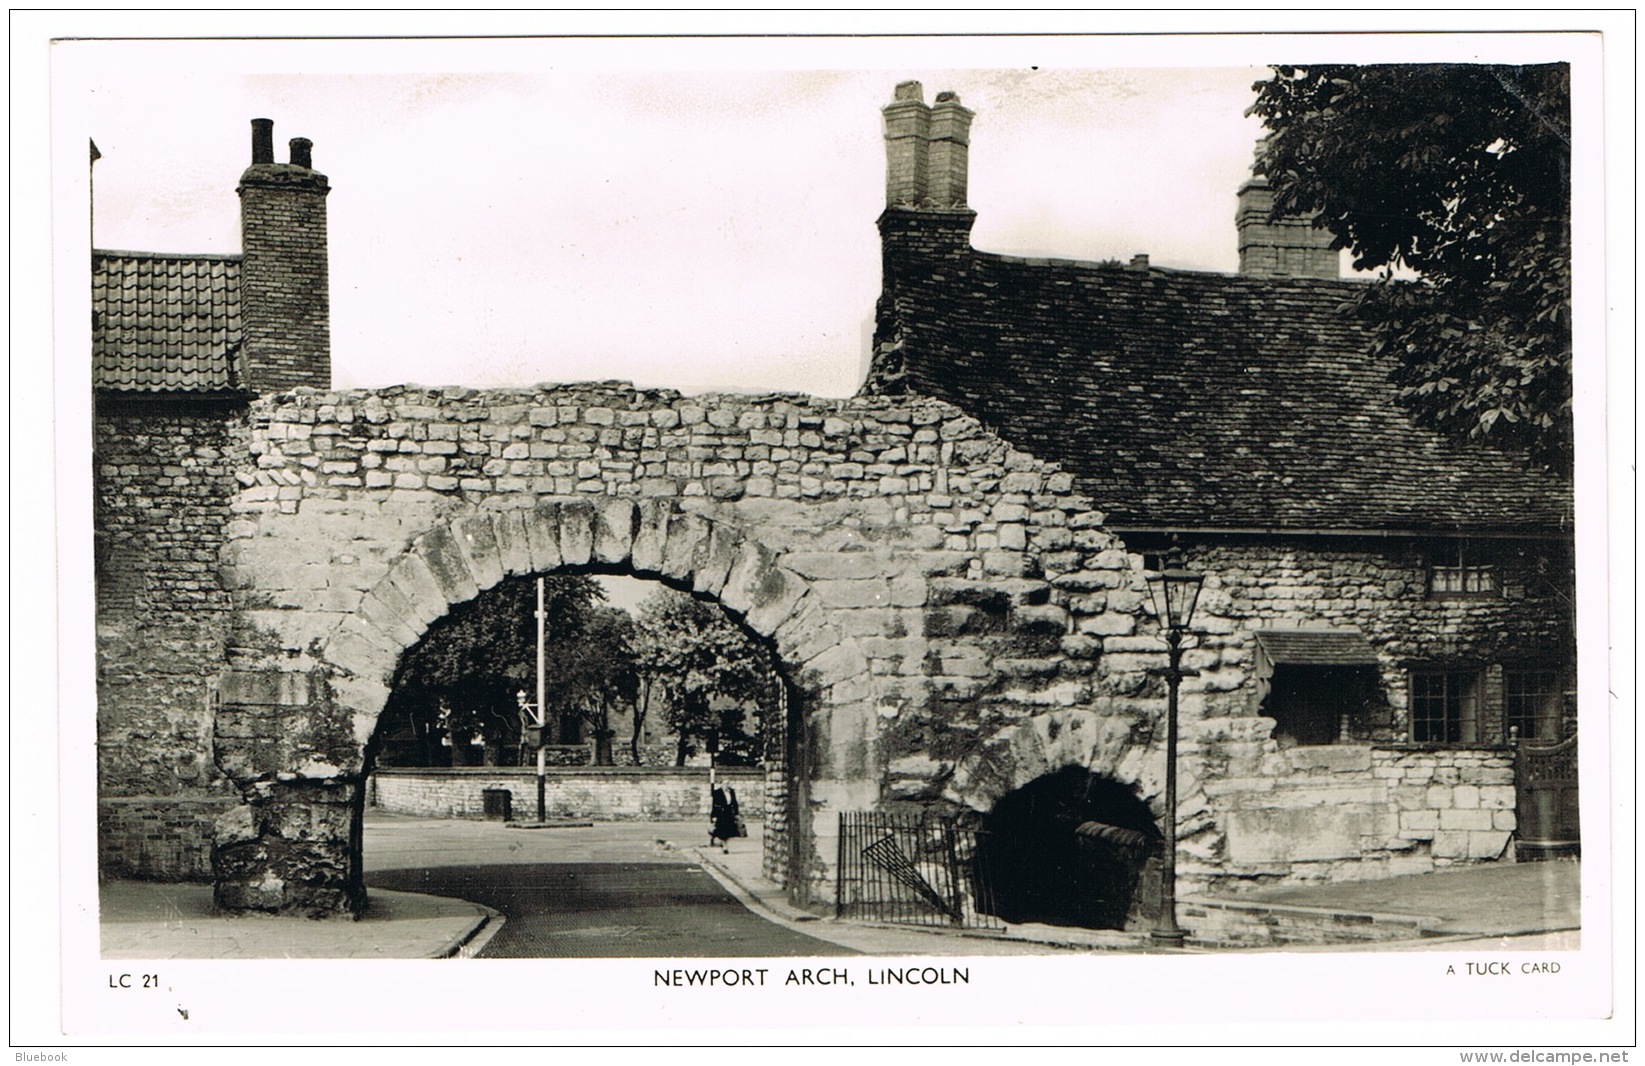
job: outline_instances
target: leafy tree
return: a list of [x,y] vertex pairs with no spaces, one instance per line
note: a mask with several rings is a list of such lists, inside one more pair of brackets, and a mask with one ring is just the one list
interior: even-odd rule
[[1258,96],[1252,108],[1270,132],[1257,164],[1275,192],[1274,217],[1312,215],[1354,254],[1355,268],[1382,271],[1380,283],[1366,288],[1356,305],[1373,327],[1377,351],[1398,356],[1393,379],[1402,400],[1423,423],[1496,446],[1529,449],[1535,459],[1568,468],[1571,461],[1570,69],[1566,66],[1446,65],[1275,66],[1273,77],[1254,86]]
[[[421,641],[403,656],[384,715],[385,734],[412,738],[419,753],[405,756],[429,763],[442,735],[451,737],[454,756],[468,749],[470,737],[483,736],[488,755],[499,745],[517,743],[521,729],[516,692],[535,692],[536,652],[535,579],[521,578],[504,582],[435,622]],[[573,705],[573,696],[587,686],[590,673],[584,636],[605,598],[604,589],[586,575],[556,575],[545,578],[546,644],[546,688],[552,698],[550,712]]]
[[677,734],[676,765],[683,765],[695,741],[703,741],[728,762],[754,759],[755,736],[747,732],[744,709],[749,703],[762,710],[777,706],[779,683],[767,651],[740,631],[719,609],[672,589],[661,588],[640,605],[637,650],[638,667],[652,693],[661,696],[669,727]]
[[562,721],[579,720],[589,725],[595,739],[596,764],[613,765],[611,716],[619,707],[635,705],[639,692],[639,666],[633,648],[636,641],[635,620],[624,610],[600,605],[587,612],[574,642],[558,644],[553,650],[556,683],[545,691],[545,702]]

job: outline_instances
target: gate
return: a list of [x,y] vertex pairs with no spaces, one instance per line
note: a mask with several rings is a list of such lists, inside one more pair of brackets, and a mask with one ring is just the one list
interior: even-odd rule
[[1003,923],[992,915],[993,901],[984,853],[977,848],[984,832],[916,815],[898,815],[881,812],[841,812],[839,825],[836,904],[836,917],[955,928],[1004,929]]
[[1578,794],[1577,738],[1573,736],[1552,745],[1538,745],[1530,741],[1519,741],[1515,760],[1517,835],[1516,857],[1520,861],[1538,861],[1552,858],[1573,857],[1580,855],[1580,826]]

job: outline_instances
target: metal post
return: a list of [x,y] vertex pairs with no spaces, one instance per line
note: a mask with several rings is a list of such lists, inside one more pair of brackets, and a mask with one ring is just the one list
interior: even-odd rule
[[536,579],[537,664],[536,679],[536,714],[538,729],[537,774],[537,819],[539,823],[546,821],[546,735],[545,680],[545,636],[546,622],[544,577],[540,576]]
[[847,812],[841,811],[838,816],[838,832],[836,850],[836,885],[835,918],[844,918],[845,910],[846,860],[848,852]]
[[1168,690],[1163,873],[1161,914],[1158,927],[1153,931],[1152,937],[1166,946],[1183,947],[1186,938],[1177,923],[1176,908],[1177,793],[1178,706],[1179,687],[1183,674],[1181,667],[1181,650],[1182,630],[1170,626],[1165,633],[1168,648],[1169,662],[1167,676]]

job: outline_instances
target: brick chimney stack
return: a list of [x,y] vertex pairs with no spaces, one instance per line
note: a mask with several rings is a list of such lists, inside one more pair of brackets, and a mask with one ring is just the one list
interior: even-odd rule
[[964,267],[971,257],[970,234],[976,215],[967,205],[969,131],[973,115],[952,92],[939,92],[933,105],[925,105],[921,83],[908,80],[896,85],[893,101],[882,109],[887,158],[886,205],[877,222],[881,238],[882,290],[877,306],[873,347],[863,388],[866,393],[890,395],[904,391],[907,386],[899,305],[906,286],[916,286],[939,270]]
[[312,143],[303,137],[290,140],[290,163],[275,164],[272,120],[252,119],[252,160],[239,182],[242,223],[241,313],[245,332],[242,385],[258,395],[304,387],[327,389],[331,385],[326,197],[329,192],[328,178],[312,169]]
[[1254,175],[1239,190],[1236,217],[1240,259],[1239,274],[1252,276],[1336,279],[1340,276],[1340,253],[1331,247],[1333,236],[1329,230],[1314,227],[1311,220],[1302,218],[1270,219],[1275,196],[1265,177]]
[[974,113],[962,106],[957,95],[951,92],[939,92],[932,108],[929,130],[927,200],[934,207],[962,208],[966,206],[967,191],[969,132]]
[[915,207],[924,203],[927,193],[930,110],[923,100],[923,89],[919,82],[910,81],[899,84],[894,91],[894,102],[881,109],[884,119],[887,156],[887,207]]
[[883,108],[887,154],[887,207],[953,209],[966,207],[968,163],[969,131],[974,113],[962,106],[956,93],[940,91],[933,106],[924,104],[922,84],[910,80],[897,85],[892,103]]
[[893,278],[903,256],[943,256],[969,253],[970,231],[976,214],[966,205],[970,122],[974,116],[951,91],[938,93],[935,105],[925,105],[921,83],[909,80],[896,86],[893,102],[883,108],[887,162],[886,207],[879,221],[886,278]]

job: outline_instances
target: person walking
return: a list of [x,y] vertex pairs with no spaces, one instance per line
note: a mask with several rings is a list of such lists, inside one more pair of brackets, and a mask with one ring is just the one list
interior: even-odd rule
[[723,851],[728,851],[729,839],[743,834],[740,823],[740,812],[735,791],[729,784],[722,786],[714,783],[711,787],[711,821],[709,846],[713,846],[715,841],[719,840]]

